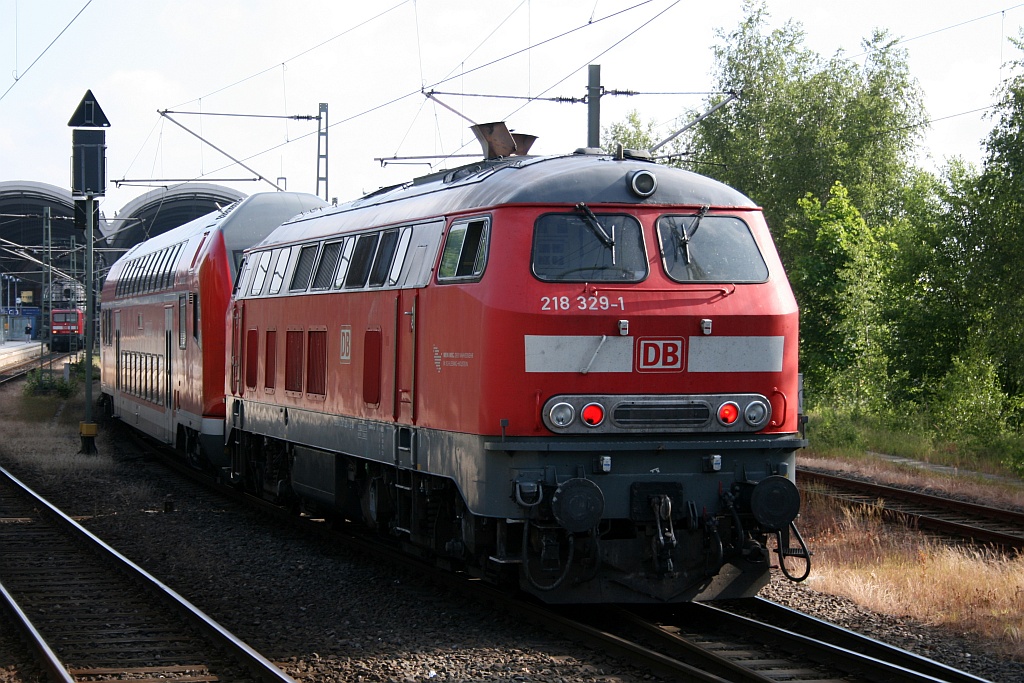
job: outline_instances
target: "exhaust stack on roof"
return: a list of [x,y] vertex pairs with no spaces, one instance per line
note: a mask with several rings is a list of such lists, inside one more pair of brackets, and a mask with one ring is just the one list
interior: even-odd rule
[[537,138],[536,136],[516,133],[511,133],[504,122],[492,122],[494,123],[476,124],[470,127],[482,147],[485,158],[491,159],[516,155],[526,155]]

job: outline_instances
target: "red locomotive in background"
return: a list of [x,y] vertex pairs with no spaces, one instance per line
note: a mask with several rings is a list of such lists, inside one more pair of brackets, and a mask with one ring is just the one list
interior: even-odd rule
[[51,349],[55,351],[66,351],[75,352],[85,347],[83,341],[85,333],[85,316],[83,310],[78,308],[70,308],[58,309],[51,310],[50,319]]
[[[104,289],[103,385],[121,419],[173,444],[259,495],[358,521],[484,577],[514,576],[524,590],[550,602],[669,602],[753,595],[768,581],[771,538],[780,557],[810,558],[793,524],[799,510],[794,452],[802,447],[797,306],[760,210],[740,193],[705,177],[624,154],[613,156],[583,150],[570,156],[494,158],[386,189],[341,206],[314,208],[252,239],[235,274],[226,218],[211,216],[143,244],[113,266]],[[233,211],[262,215],[254,203],[283,194],[253,196]]]

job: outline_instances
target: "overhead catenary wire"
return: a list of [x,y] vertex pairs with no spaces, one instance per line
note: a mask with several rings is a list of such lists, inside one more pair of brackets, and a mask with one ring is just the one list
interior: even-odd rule
[[[427,86],[419,91],[406,93],[390,99],[386,101],[341,119],[332,123],[329,127],[339,126],[360,118],[366,116],[421,92],[426,88],[435,87],[456,78],[461,78],[468,74],[485,68],[505,59],[513,57],[552,41],[570,34],[594,23],[597,23],[622,14],[653,1],[654,0],[648,0],[634,5],[604,17],[593,19],[584,25],[576,27],[540,42],[536,44],[532,44],[526,48],[512,52],[502,57],[461,72],[453,76],[449,72],[449,75],[433,84],[433,86]],[[362,25],[398,8],[406,3],[402,2],[395,5],[365,22],[345,31],[331,39],[322,42],[315,46],[296,55],[293,59],[306,54],[315,49],[324,45],[334,39],[352,31]],[[907,39],[901,42],[906,42],[956,28],[972,21],[973,21],[993,15],[987,14],[982,17],[952,25],[941,29],[938,29]],[[248,156],[244,160],[249,160],[270,152],[280,148],[282,144],[278,144]],[[310,133],[300,136],[283,144],[287,144],[291,142],[296,142],[312,136],[315,133],[311,132]],[[970,113],[971,112],[962,112],[962,113],[934,119],[934,121],[939,121]],[[504,22],[523,6],[521,2],[509,15],[502,20]],[[1018,4],[1007,8],[1004,12],[1023,6]],[[539,98],[536,96],[527,97],[527,102],[531,101]],[[571,72],[563,81],[570,77],[574,73],[580,69]],[[212,170],[211,173],[221,170],[227,166]],[[215,93],[232,86],[227,86],[219,90],[213,91]],[[243,79],[243,81],[237,81],[234,85],[249,79]],[[549,92],[552,86],[543,92]],[[515,112],[521,110],[521,107],[515,110]],[[603,55],[606,51],[599,53]],[[254,77],[260,74],[253,74]]]
[[60,32],[20,75],[14,75],[14,81],[0,97],[1,102],[7,95],[27,74],[32,68],[50,49],[82,14],[85,10],[92,2],[92,0],[87,0],[85,4],[64,28]]
[[[450,75],[419,90],[407,92],[352,115],[348,116],[328,125],[328,129],[342,125],[371,114],[401,101],[420,94],[426,89],[432,89],[442,84],[486,68],[519,55],[529,50],[539,47],[600,23],[613,19],[650,3],[655,0],[642,0],[635,4],[602,17],[594,19],[539,42],[454,75]],[[315,131],[294,138],[286,142],[280,143],[245,157],[240,161],[248,161],[276,150],[288,144],[294,143],[317,134]],[[206,176],[229,168],[232,164],[228,164],[203,173],[192,180],[198,180]],[[557,83],[544,90],[545,93],[566,80],[580,69],[578,68]],[[271,70],[267,69],[232,85],[243,82]],[[324,42],[300,54],[305,54],[329,41]],[[219,92],[233,86],[227,86],[215,92]],[[389,9],[389,11],[405,3],[404,2]],[[681,0],[677,0],[669,8],[673,7]],[[643,24],[648,25],[651,19]],[[665,12],[657,14],[656,18]],[[604,54],[607,50],[600,53]]]

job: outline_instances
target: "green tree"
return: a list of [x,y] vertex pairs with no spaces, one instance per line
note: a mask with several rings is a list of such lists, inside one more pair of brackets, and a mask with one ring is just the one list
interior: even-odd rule
[[977,222],[977,172],[971,167],[954,158],[939,177],[921,171],[908,183],[903,204],[904,214],[893,223],[892,239],[897,244],[899,258],[892,261],[886,290],[885,315],[890,333],[887,342],[887,353],[893,365],[902,369],[906,375],[897,398],[903,401],[932,402],[941,387],[940,381],[948,372],[953,358],[961,354],[971,339],[987,328],[988,306],[972,279],[977,272],[979,251],[973,246]]
[[873,411],[886,402],[888,365],[884,350],[888,330],[882,317],[884,283],[893,251],[883,228],[870,228],[852,202],[844,185],[836,182],[826,203],[810,195],[797,202],[805,215],[807,228],[788,232],[782,240],[793,245],[794,260],[792,280],[802,307],[802,339],[801,352],[808,385],[815,388],[812,404],[825,402],[854,411]]
[[[1024,336],[1024,269],[1020,266],[1024,251],[1024,76],[1019,73],[1004,84],[1000,100],[993,114],[995,125],[985,143],[986,154],[977,186],[977,209],[972,216],[971,230],[965,237],[965,249],[971,253],[973,269],[968,274],[973,289],[983,297],[991,316],[991,322],[985,331],[1002,381],[1008,393],[1018,396],[1024,393],[1024,356],[1020,343]],[[1013,43],[1024,50],[1024,34]],[[1019,72],[1024,62],[1018,62],[1014,65]]]
[[842,182],[867,221],[884,220],[898,212],[901,189],[911,172],[914,151],[925,116],[919,87],[908,71],[905,54],[885,32],[877,32],[864,43],[866,55],[863,65],[839,54],[827,60],[803,45],[804,33],[800,25],[791,21],[776,30],[767,31],[768,15],[762,0],[746,0],[746,17],[733,33],[718,33],[723,43],[715,47],[716,87],[724,91],[741,89],[742,99],[705,120],[694,131],[692,142],[695,158],[712,165],[697,168],[745,192],[763,206],[775,234],[784,234],[803,218],[796,202],[807,194],[825,197],[835,181]]
[[632,110],[626,114],[626,121],[615,123],[604,129],[603,134],[604,141],[603,146],[606,151],[614,153],[620,143],[625,149],[648,150],[659,142],[655,138],[655,122],[643,122],[637,110]]

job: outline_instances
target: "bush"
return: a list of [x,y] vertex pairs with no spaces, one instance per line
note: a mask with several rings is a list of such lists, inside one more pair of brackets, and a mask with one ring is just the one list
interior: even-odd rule
[[952,366],[940,383],[931,407],[931,411],[936,431],[943,439],[954,441],[981,437],[988,438],[1005,433],[1006,427],[1004,409],[1008,402],[1001,388],[995,364],[983,351],[975,347],[967,349],[964,356],[954,357]]
[[63,377],[51,372],[34,369],[28,373],[24,390],[25,395],[55,394],[65,399],[73,397],[78,390],[79,380],[75,373],[71,373],[70,380],[65,381]]
[[867,446],[863,435],[854,418],[850,413],[829,408],[822,408],[812,412],[809,416],[807,429],[808,437],[815,451],[864,451]]

